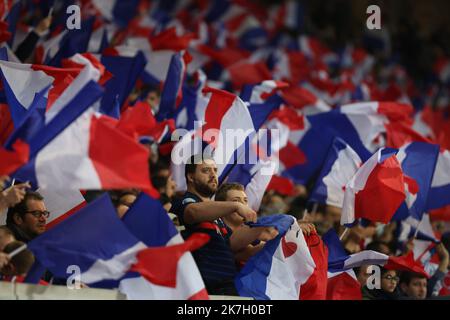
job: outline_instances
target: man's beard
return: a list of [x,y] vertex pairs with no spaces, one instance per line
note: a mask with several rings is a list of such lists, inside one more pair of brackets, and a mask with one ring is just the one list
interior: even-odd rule
[[195,189],[202,197],[206,197],[210,198],[214,195],[217,190],[217,186],[215,187],[210,187],[207,183],[203,183],[195,182],[194,180],[194,185]]

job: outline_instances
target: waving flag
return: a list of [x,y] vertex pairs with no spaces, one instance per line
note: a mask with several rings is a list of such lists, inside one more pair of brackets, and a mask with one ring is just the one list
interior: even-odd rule
[[330,111],[331,107],[322,100],[316,97],[313,93],[306,89],[301,87],[290,87],[282,91],[282,96],[285,101],[290,105],[302,111],[303,114],[310,115]]
[[36,94],[43,91],[51,85],[52,85],[55,79],[43,71],[33,69],[32,65],[12,63],[12,62],[0,61],[0,66],[2,77],[2,81],[11,115],[12,118],[16,127],[19,125],[26,112],[31,105],[34,99]]
[[[357,279],[353,269],[349,269],[344,271],[328,271],[327,300],[362,300],[361,286]],[[328,260],[331,264],[336,261],[347,255],[334,229],[332,228],[328,231],[322,237],[328,249]]]
[[127,26],[129,22],[133,17],[136,13],[137,8],[139,1],[137,0],[132,0],[124,2],[123,1],[115,0],[110,1],[108,0],[93,0],[92,2],[95,7],[100,13],[103,17],[110,21],[114,21],[122,27]]
[[293,180],[296,184],[306,184],[313,175],[319,171],[327,155],[327,151],[333,140],[332,134],[328,131],[326,127],[315,127],[311,125],[310,118],[300,114],[292,108],[283,108],[271,114],[268,120],[273,120],[277,122],[276,126],[283,128],[283,132],[288,132],[288,140],[286,144],[280,151],[280,171],[282,175]]
[[257,85],[244,85],[241,91],[240,97],[243,101],[251,103],[262,103],[270,97],[275,94],[280,90],[289,86],[289,84],[285,82],[273,80],[266,80]]
[[196,130],[194,134],[185,134],[182,138],[175,146],[173,151],[179,158],[172,164],[172,168],[178,187],[183,189],[185,187],[184,176],[184,165],[193,154],[201,153],[206,148],[205,152],[213,155],[217,165],[219,177],[231,167],[227,166],[239,158],[236,152],[244,143],[250,135],[256,131],[255,125],[253,119],[249,110],[243,101],[238,97],[228,92],[221,90],[207,87],[203,91],[209,95],[209,100],[205,110],[204,123],[201,127]]
[[176,113],[175,120],[176,118],[176,128],[183,128],[187,130],[193,130],[194,128],[195,121],[198,121],[204,118],[205,110],[209,100],[206,94],[202,92],[206,84],[207,79],[205,74],[200,70],[195,73],[194,78],[196,82],[192,85],[187,84],[183,87],[183,91],[182,100],[179,108]]
[[83,53],[87,51],[90,37],[92,33],[95,17],[90,15],[88,18],[81,21],[81,25],[79,29],[74,29],[68,30],[60,40],[59,45],[55,51],[55,54],[49,59],[44,61],[45,65],[56,66],[61,66],[62,59],[70,57],[78,53]]
[[[248,204],[253,210],[258,211],[265,192],[273,176],[278,170],[278,161],[276,153],[279,151],[276,149],[278,144],[275,137],[271,136],[270,142],[269,144],[268,137],[271,133],[270,131],[264,134],[255,135],[250,141],[251,145],[247,153],[242,152],[243,155],[247,154],[249,159],[253,161],[240,161],[246,163],[239,163],[235,164],[226,178],[226,182],[235,182],[243,185],[248,198]],[[266,147],[269,150],[261,150]],[[260,154],[256,154],[259,150]]]
[[448,196],[450,191],[450,150],[443,149],[439,153],[431,186],[429,193],[428,200],[428,205],[427,205],[429,209],[437,209],[445,206],[450,204],[450,197]]
[[298,300],[301,293],[300,288],[309,278],[313,273],[316,266],[304,238],[303,234],[294,217],[285,215],[273,215],[260,218],[258,222],[255,226],[275,226],[280,234],[275,238],[267,242],[262,250],[248,260],[244,267],[236,277],[235,284],[238,291],[241,296],[248,296],[260,300],[274,299],[293,300]]
[[342,246],[334,230],[329,230],[323,237],[323,238],[327,245],[330,253],[328,263],[329,272],[335,273],[349,270],[356,267],[360,267],[364,265],[380,265],[387,269],[409,271],[421,274],[429,278],[429,276],[425,271],[422,265],[419,261],[414,260],[412,251],[408,254],[403,256],[391,256],[370,250],[364,250],[355,254],[347,255],[343,250],[338,248]]
[[[81,282],[94,285],[102,281],[120,279],[129,271],[138,271],[149,281],[162,284],[173,285],[173,280],[168,272],[161,270],[161,262],[166,264],[166,270],[172,271],[174,266],[178,264],[179,257],[201,245],[207,240],[202,237],[193,239],[181,245],[159,248],[147,248],[145,244],[134,237],[120,221],[108,195],[105,194],[80,210],[77,214],[69,218],[28,243],[28,247],[34,254],[38,262],[33,269],[33,274],[28,277],[27,281],[36,281],[35,277],[43,267],[51,271],[55,277],[66,278],[70,275],[67,271],[69,266],[77,265],[81,272]],[[153,258],[152,262],[147,259],[150,253]],[[96,229],[91,226],[98,226]]]
[[342,225],[354,223],[355,219],[362,218],[375,222],[388,223],[405,198],[404,176],[400,165],[395,155],[398,150],[392,149],[382,148],[360,167],[356,173],[346,185],[345,190],[341,220]]
[[342,208],[343,204],[345,187],[346,185],[357,171],[362,164],[361,158],[357,155],[355,151],[340,138],[335,138],[334,141],[329,150],[327,158],[312,193],[310,197],[310,201],[317,202]]
[[[36,133],[30,141],[30,146],[32,161],[17,171],[13,176],[22,181],[30,181],[33,185],[43,188],[78,189],[88,189],[117,188],[133,186],[151,190],[147,167],[148,151],[128,136],[114,128],[101,117],[95,115],[93,109],[87,109],[101,96],[101,90],[96,83],[90,82],[51,120],[49,124]],[[115,141],[115,145],[111,145],[109,141]]]
[[34,99],[32,103],[27,111],[21,120],[20,123],[9,136],[5,143],[5,147],[10,150],[15,141],[19,139],[23,141],[29,142],[33,135],[45,126],[45,112],[47,101],[46,94],[47,96],[49,87],[43,89],[43,91],[36,94]]
[[136,260],[136,254],[141,250],[146,248],[145,244],[137,240],[127,229],[119,219],[108,195],[105,194],[80,210],[77,214],[72,216],[28,243],[28,248],[32,251],[40,265],[50,270],[55,277],[66,278],[71,274],[67,274],[68,266],[77,265],[81,271],[81,282],[88,284],[95,283],[107,279],[118,279],[124,275]]
[[345,105],[332,111],[315,115],[309,117],[312,126],[323,128],[325,127],[329,130],[336,136],[341,138],[346,141],[361,158],[364,162],[369,158],[371,153],[375,152],[378,148],[386,146],[383,137],[384,133],[389,135],[389,124],[394,124],[398,122],[406,121],[412,112],[411,106],[399,103],[383,102],[364,102],[362,103],[356,103]]
[[87,204],[81,192],[77,190],[64,190],[56,189],[50,188],[52,189],[40,189],[36,190],[44,197],[45,204],[47,209],[50,213],[47,223],[46,228],[49,229],[55,226],[65,220],[72,215],[82,208]]
[[[131,57],[111,56],[101,56],[101,62],[114,77],[106,83],[104,96],[101,101],[100,112],[118,119],[120,115],[120,108],[123,104],[132,90],[137,80],[141,73],[146,61],[145,57],[141,52]],[[118,99],[119,110],[115,103],[116,99]]]
[[180,52],[173,55],[170,64],[168,72],[165,80],[163,89],[161,94],[161,98],[159,106],[159,110],[156,117],[159,121],[173,117],[176,109],[180,103],[182,98],[182,87],[186,71],[186,66],[188,58],[187,53]]
[[405,177],[405,190],[406,198],[405,202],[396,213],[394,217],[395,220],[404,219],[410,216],[420,221],[426,209],[429,192],[439,152],[439,146],[437,145],[421,142],[413,142],[400,148],[396,156],[400,163]]
[[305,235],[305,238],[308,248],[316,266],[313,273],[304,284],[301,285],[299,300],[325,300],[327,296],[327,280],[328,258],[328,250],[323,241],[314,229],[309,235]]
[[[160,285],[147,281],[141,277],[131,276],[121,280],[119,289],[131,299],[207,299],[208,297],[202,278],[191,254],[187,252],[180,258],[177,268],[172,276],[177,285],[172,287]],[[130,232],[149,247],[156,247],[180,244],[184,242],[182,238],[171,221],[167,213],[161,205],[158,200],[153,199],[141,193],[122,219]]]
[[135,134],[142,138],[150,137],[154,142],[155,140],[159,144],[166,134],[175,130],[175,125],[173,119],[165,120],[161,122],[157,122],[152,112],[151,107],[147,102],[138,101],[134,106],[130,107],[124,112],[122,114],[117,125],[118,129],[133,136]]

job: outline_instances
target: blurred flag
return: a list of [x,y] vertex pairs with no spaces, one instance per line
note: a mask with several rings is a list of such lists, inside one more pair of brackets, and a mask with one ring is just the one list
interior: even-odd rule
[[263,249],[249,259],[245,266],[235,278],[235,284],[238,291],[241,296],[253,297],[258,300],[298,300],[301,293],[301,286],[306,283],[313,273],[316,266],[314,261],[310,253],[302,231],[298,225],[294,217],[286,215],[271,215],[259,219],[255,226],[273,226],[277,228],[279,235],[265,244]]
[[346,184],[341,219],[341,225],[352,224],[357,218],[363,218],[375,222],[388,223],[405,198],[404,176],[399,162],[395,156],[398,150],[392,149],[382,148],[361,166],[351,180]]

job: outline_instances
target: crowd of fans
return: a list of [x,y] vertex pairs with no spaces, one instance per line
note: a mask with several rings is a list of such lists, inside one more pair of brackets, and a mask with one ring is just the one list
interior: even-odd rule
[[[254,222],[261,216],[283,213],[294,216],[305,234],[315,233],[322,235],[331,228],[335,228],[338,234],[342,234],[344,230],[340,224],[341,208],[307,202],[314,181],[309,185],[295,185],[294,192],[287,195],[275,190],[266,190],[258,213],[249,207],[244,187],[236,183],[224,183],[219,185],[216,165],[212,159],[204,159],[185,165],[187,192],[179,193],[170,171],[170,155],[159,152],[158,143],[151,141],[142,141],[150,150],[149,166],[152,184],[160,194],[160,202],[184,237],[196,232],[203,232],[212,236],[209,244],[192,253],[206,286],[208,293],[220,295],[238,295],[233,282],[234,277],[250,257],[263,248],[265,243],[278,236],[278,231],[272,227],[249,228],[245,223]],[[349,41],[365,45],[367,50],[376,58],[377,77],[382,81],[388,67],[386,61],[395,56],[414,82],[415,89],[424,91],[433,79],[432,61],[449,53],[448,44],[444,38],[448,31],[437,26],[436,31],[423,38],[412,30],[414,21],[407,17],[390,24],[392,35],[386,30],[387,41],[380,44],[367,33],[354,35],[350,19],[346,19],[350,13],[349,2],[337,1],[331,6],[312,5],[306,19],[304,28],[332,48]],[[7,212],[6,226],[0,226],[0,276],[2,281],[23,281],[34,262],[33,254],[27,249],[11,258],[7,255],[46,231],[47,220],[51,212],[47,211],[44,198],[37,191],[31,191],[29,183],[18,183],[4,189],[9,177],[1,177],[0,212]],[[381,270],[381,289],[368,289],[369,266],[364,266],[355,270],[364,298],[372,300],[425,299],[444,293],[450,294],[449,252],[450,248],[450,227],[447,221],[432,221],[433,232],[440,237],[441,243],[436,246],[438,268],[430,271],[430,278],[407,271]],[[345,250],[349,255],[367,249],[390,255],[408,254],[413,248],[413,238],[405,244],[400,244],[395,233],[396,221],[386,225],[374,224],[364,227],[359,225],[351,228],[342,241]],[[136,189],[88,191],[85,195],[87,202],[108,191],[120,219],[126,213],[141,191]],[[29,21],[40,21],[18,47],[15,53],[21,61],[30,61],[31,53],[39,38],[50,27],[51,19],[38,15]],[[159,88],[148,86],[135,87],[128,100],[132,102],[139,99],[148,103],[156,111],[160,96]],[[40,284],[60,283],[61,279],[55,279],[47,272]],[[435,107],[443,104],[438,92],[434,97]],[[295,30],[286,29],[285,34],[294,37],[298,35]],[[425,104],[419,99],[412,101],[418,109]],[[266,6],[272,1],[264,1]]]

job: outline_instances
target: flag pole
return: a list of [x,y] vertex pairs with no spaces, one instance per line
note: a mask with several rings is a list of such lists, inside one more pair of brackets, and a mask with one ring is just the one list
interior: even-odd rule
[[20,247],[16,249],[10,253],[8,255],[9,259],[11,259],[18,254],[23,251],[27,248],[27,244],[25,244]]
[[414,241],[417,237],[419,230],[419,228],[422,222],[423,218],[422,216],[422,218],[417,225],[416,228],[413,238]]
[[345,227],[344,231],[342,233],[339,238],[341,240],[341,242],[347,233],[348,233],[349,229],[350,228]]

